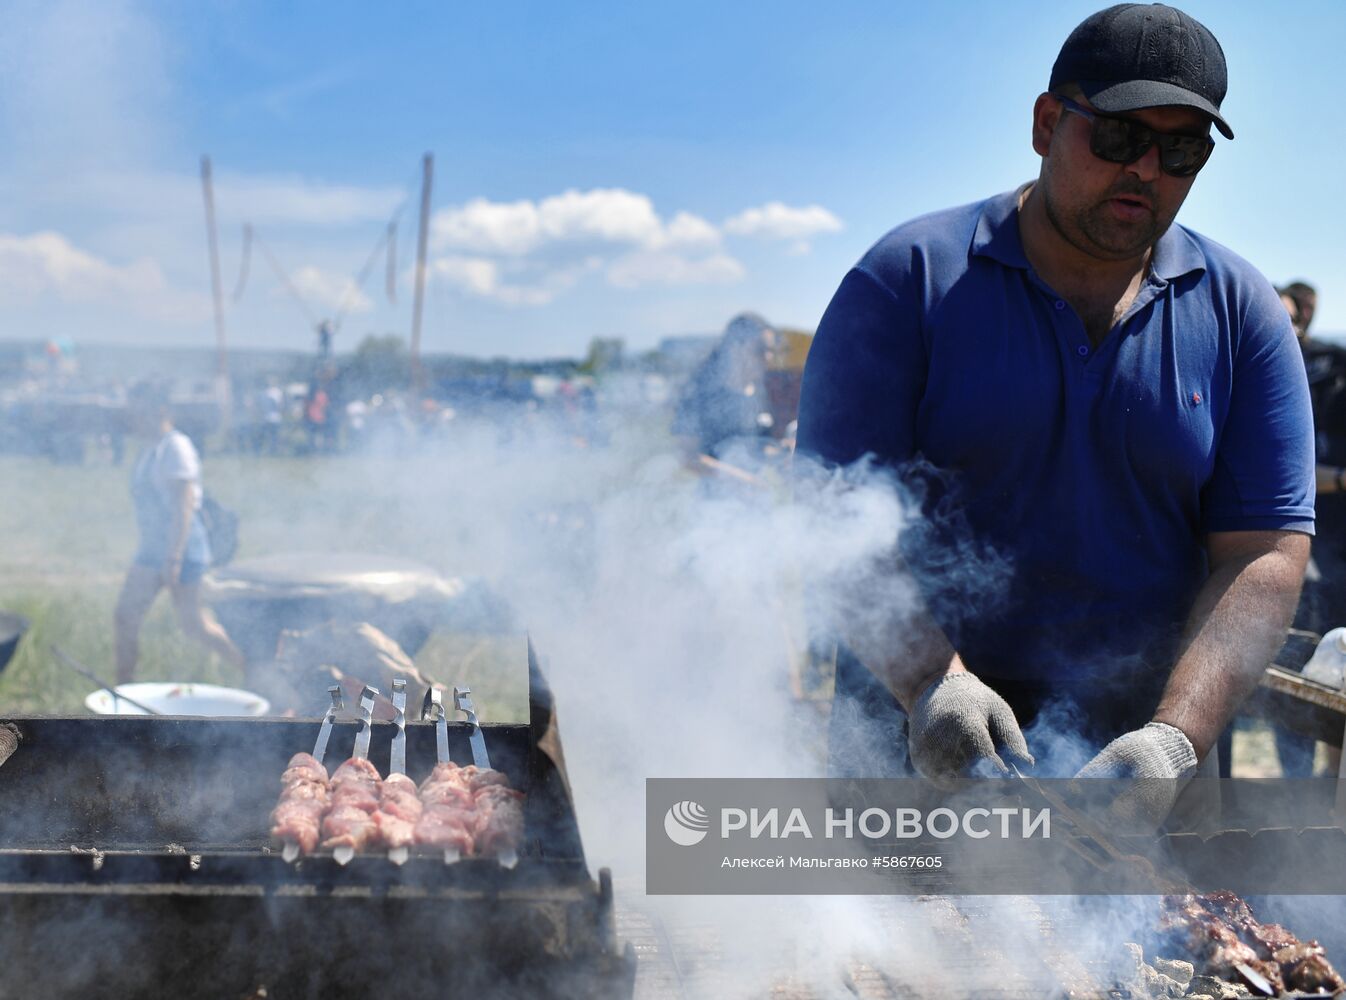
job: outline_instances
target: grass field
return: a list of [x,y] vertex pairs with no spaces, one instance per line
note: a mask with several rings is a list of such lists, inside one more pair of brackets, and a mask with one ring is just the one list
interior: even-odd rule
[[[263,554],[346,551],[414,558],[449,576],[469,576],[508,586],[510,556],[525,542],[535,549],[540,539],[520,536],[519,524],[546,526],[545,510],[586,501],[605,483],[600,470],[588,467],[582,481],[529,483],[525,464],[537,467],[524,452],[509,457],[478,442],[458,450],[399,457],[270,457],[207,455],[206,488],[241,516],[240,559]],[[33,623],[12,663],[0,676],[0,709],[16,714],[81,712],[91,685],[55,662],[48,651],[53,644],[109,680],[113,676],[112,608],[135,547],[134,517],[128,491],[129,464],[118,467],[99,455],[82,465],[58,465],[44,459],[4,455],[0,465],[0,608],[24,615]],[[446,633],[433,635],[416,659],[418,667],[434,679],[473,686],[479,708],[497,722],[522,717],[526,707],[526,664],[523,638]],[[240,686],[243,677],[180,635],[166,597],[162,596],[145,623],[137,680],[198,681]]]

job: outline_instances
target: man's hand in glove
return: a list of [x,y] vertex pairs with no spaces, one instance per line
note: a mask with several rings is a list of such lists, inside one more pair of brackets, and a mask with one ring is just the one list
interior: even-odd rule
[[941,677],[918,698],[910,714],[909,751],[912,762],[921,775],[938,786],[946,787],[980,761],[987,761],[998,771],[1008,774],[1008,768],[996,751],[1001,748],[1019,763],[1031,765],[1033,760],[1013,712],[1003,699],[971,673],[955,672]]
[[1127,833],[1153,833],[1162,825],[1180,792],[1196,771],[1198,760],[1192,744],[1182,731],[1166,723],[1150,722],[1142,728],[1125,734],[1112,741],[1077,774],[1076,778],[1135,779],[1129,788],[1114,800],[1109,810],[1112,819]]

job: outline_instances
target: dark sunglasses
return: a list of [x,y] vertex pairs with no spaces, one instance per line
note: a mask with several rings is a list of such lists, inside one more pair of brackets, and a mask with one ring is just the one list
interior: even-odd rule
[[1158,148],[1160,169],[1171,176],[1188,177],[1195,175],[1206,163],[1214,147],[1214,142],[1208,135],[1196,136],[1160,132],[1132,119],[1108,116],[1094,112],[1063,96],[1051,95],[1061,102],[1065,110],[1077,114],[1091,122],[1091,150],[1094,155],[1108,162],[1127,164],[1139,160],[1153,145]]

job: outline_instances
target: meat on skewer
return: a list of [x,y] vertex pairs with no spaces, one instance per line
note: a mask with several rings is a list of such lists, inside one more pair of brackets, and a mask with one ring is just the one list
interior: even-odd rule
[[270,832],[272,838],[297,845],[301,853],[310,854],[317,846],[322,818],[330,803],[331,796],[328,776],[324,767],[310,754],[301,752],[293,756],[281,777],[282,789],[277,805],[271,815],[272,826]]
[[332,791],[331,808],[322,821],[323,848],[347,847],[357,852],[377,843],[379,829],[374,817],[379,808],[381,779],[376,768],[367,759],[352,757],[340,766],[332,776],[331,785]]
[[420,785],[419,798],[424,810],[415,826],[413,835],[416,844],[458,851],[463,856],[471,855],[473,844],[472,825],[473,803],[471,792],[457,773],[460,769],[451,763],[437,764],[430,776]]
[[423,813],[424,806],[418,795],[416,784],[403,773],[391,774],[382,782],[378,809],[374,817],[381,841],[389,849],[408,847],[415,842],[415,828]]
[[494,856],[516,849],[523,832],[522,794],[510,788],[507,777],[500,771],[445,762],[437,765],[421,787],[420,796],[426,810],[416,831],[417,843],[435,846],[456,847],[463,856]]
[[474,853],[479,856],[494,856],[516,851],[522,838],[524,821],[523,810],[524,794],[501,784],[487,784],[478,789],[474,796],[474,822],[473,827]]
[[1230,981],[1240,981],[1236,965],[1245,964],[1263,976],[1278,993],[1287,990],[1341,990],[1344,981],[1328,961],[1322,948],[1316,941],[1302,942],[1280,925],[1258,923],[1245,901],[1232,893],[1221,891],[1198,896],[1178,896],[1165,898],[1162,927],[1172,932],[1201,962],[1206,972]]
[[508,778],[501,772],[487,768],[479,768],[474,765],[461,766],[451,762],[437,764],[426,781],[422,783],[422,791],[428,785],[447,783],[474,795],[478,790],[489,785],[509,786]]

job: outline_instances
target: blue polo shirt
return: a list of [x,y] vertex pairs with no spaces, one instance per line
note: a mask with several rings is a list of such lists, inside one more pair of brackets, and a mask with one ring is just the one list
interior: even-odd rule
[[1095,350],[1073,308],[1038,277],[1022,251],[1015,190],[983,202],[923,217],[892,230],[846,275],[821,321],[803,376],[798,450],[840,466],[868,457],[913,482],[926,516],[902,535],[901,546],[942,625],[974,673],[1032,683],[1169,671],[1194,597],[1208,574],[1202,538],[1210,532],[1278,529],[1312,533],[1314,516],[1313,430],[1304,367],[1287,314],[1267,279],[1230,250],[1174,224],[1156,245],[1149,275],[1126,316]]

